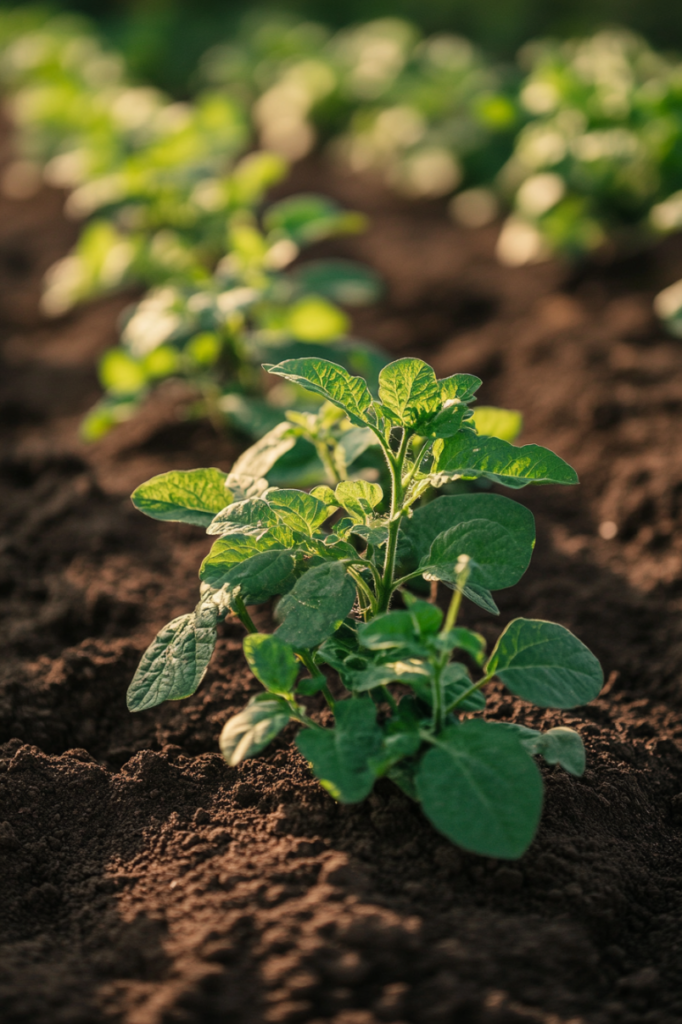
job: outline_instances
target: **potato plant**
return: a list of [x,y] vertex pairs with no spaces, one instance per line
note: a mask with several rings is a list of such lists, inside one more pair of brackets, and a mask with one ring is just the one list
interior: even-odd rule
[[[481,380],[467,373],[439,380],[422,360],[403,358],[382,368],[376,400],[362,378],[327,360],[307,357],[268,366],[269,372],[312,391],[345,413],[354,429],[373,436],[386,464],[387,488],[360,477],[306,491],[269,486],[263,475],[279,455],[276,436],[244,454],[228,475],[216,469],[166,473],[140,486],[131,497],[136,508],[153,518],[201,525],[216,541],[200,567],[201,593],[195,610],[173,620],[158,634],[143,657],[128,691],[128,707],[136,712],[195,693],[210,662],[220,620],[235,613],[246,627],[245,656],[265,690],[223,726],[220,749],[231,766],[262,751],[291,720],[301,725],[297,746],[322,784],[339,802],[352,803],[366,798],[377,778],[388,777],[419,803],[433,825],[461,847],[490,857],[519,857],[533,840],[542,809],[542,781],[534,755],[580,776],[585,766],[580,736],[562,727],[544,732],[484,719],[485,687],[496,678],[517,696],[543,707],[570,708],[595,698],[602,687],[602,671],[592,653],[562,625],[519,617],[507,625],[489,655],[483,637],[457,622],[463,599],[497,615],[494,592],[514,585],[527,569],[535,542],[534,518],[526,507],[497,493],[474,492],[439,496],[423,504],[424,495],[448,482],[484,480],[515,490],[530,484],[575,484],[576,472],[552,451],[533,444],[519,446],[475,431],[471,406]],[[410,587],[420,580],[441,582],[453,592],[447,612],[415,596]],[[276,598],[274,633],[258,633],[247,609]],[[322,726],[311,714],[303,699],[321,692],[333,714],[333,727]]]
[[582,39],[530,43],[521,53],[528,72],[520,87],[519,97],[528,119],[516,138],[513,155],[498,178],[502,192],[512,201],[513,211],[500,236],[497,252],[505,262],[519,264],[543,258],[556,251],[579,258],[608,242],[628,248],[652,242],[682,226],[682,194],[679,190],[682,167],[680,124],[682,97],[679,63],[651,49],[643,39],[624,29],[613,29]]
[[[381,282],[369,268],[349,260],[317,259],[290,267],[300,252],[315,241],[364,229],[365,218],[325,197],[311,194],[295,195],[271,204],[257,219],[254,208],[262,197],[263,165],[272,155],[255,153],[244,159],[232,177],[238,209],[221,213],[224,254],[212,271],[194,245],[188,245],[191,262],[155,268],[156,277],[166,277],[123,317],[120,345],[106,352],[100,363],[100,379],[105,393],[83,423],[83,437],[96,441],[116,423],[131,416],[154,387],[170,378],[183,378],[199,397],[192,412],[209,416],[219,430],[227,421],[250,437],[261,435],[282,419],[285,408],[301,397],[293,388],[264,396],[261,363],[265,359],[333,351],[337,359],[372,382],[385,361],[374,347],[349,337],[350,320],[343,308],[372,303],[381,292]],[[149,262],[155,246],[140,238],[140,259]],[[82,261],[90,235],[86,232],[80,242]]]

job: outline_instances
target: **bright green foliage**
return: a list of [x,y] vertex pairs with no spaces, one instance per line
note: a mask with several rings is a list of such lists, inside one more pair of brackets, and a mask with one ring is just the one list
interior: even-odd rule
[[[244,646],[247,661],[267,692],[226,724],[221,739],[222,752],[231,765],[262,750],[290,719],[305,726],[298,738],[299,749],[324,787],[342,803],[367,797],[376,778],[386,776],[417,801],[436,828],[462,847],[488,856],[515,858],[531,843],[541,814],[542,783],[534,755],[579,776],[584,769],[584,751],[578,733],[561,727],[542,733],[520,726],[485,720],[485,685],[497,678],[514,694],[544,707],[568,708],[594,700],[603,685],[601,667],[588,649],[563,626],[518,618],[505,628],[488,660],[483,636],[456,623],[463,598],[496,613],[492,592],[516,584],[528,567],[535,541],[534,518],[527,508],[499,494],[474,492],[446,495],[416,506],[438,478],[446,451],[448,475],[475,476],[471,466],[514,488],[531,483],[576,482],[575,474],[556,454],[535,445],[518,448],[497,437],[477,433],[470,406],[480,380],[462,375],[438,382],[431,368],[418,359],[401,359],[382,370],[376,400],[363,380],[336,364],[312,357],[284,361],[271,371],[323,395],[328,403],[313,424],[296,414],[289,422],[325,447],[328,465],[339,468],[338,447],[353,433],[359,450],[380,453],[385,461],[382,485],[360,477],[316,486],[311,492],[270,486],[262,476],[279,458],[289,427],[279,428],[243,455],[223,483],[226,504],[206,527],[216,539],[200,570],[202,601],[196,613],[166,626],[144,657],[131,688],[130,706],[136,710],[195,689],[215,639],[215,623],[232,611],[249,631]],[[216,491],[191,504],[177,484],[190,474],[167,474],[136,491],[148,496],[145,511],[159,518],[205,512]],[[447,613],[410,591],[423,580],[442,580],[453,592]],[[275,634],[257,634],[247,607],[275,597]],[[323,728],[298,701],[321,691],[334,714],[333,728]],[[322,666],[333,668],[344,687],[343,694],[333,698]],[[196,655],[199,618],[212,624]],[[176,635],[169,669],[165,652]],[[340,430],[342,412],[353,425]],[[399,593],[403,608],[390,607]]]
[[227,721],[221,733],[219,744],[222,755],[231,766],[235,766],[246,758],[254,756],[266,747],[289,722],[291,714],[290,706],[284,701],[264,695],[259,695],[251,699],[244,710]]
[[271,692],[285,694],[291,691],[299,673],[300,664],[296,659],[290,645],[280,640],[275,636],[264,634],[251,634],[244,639],[244,653],[250,668],[258,680]]
[[217,468],[183,471],[171,471],[153,478],[136,489],[131,496],[132,502],[137,509],[154,519],[187,523],[200,526],[209,526],[216,515],[233,496],[225,484],[227,475]]
[[[125,280],[142,279],[153,286],[143,299],[125,313],[120,346],[107,352],[100,363],[100,381],[106,393],[86,420],[83,428],[86,438],[96,440],[116,421],[128,416],[162,380],[172,377],[185,379],[201,397],[194,414],[208,414],[216,425],[227,421],[249,436],[262,436],[282,418],[280,407],[263,397],[259,364],[270,356],[322,354],[331,349],[339,360],[374,381],[385,359],[369,345],[348,338],[349,318],[336,302],[352,306],[373,300],[380,285],[367,269],[348,261],[313,261],[296,270],[288,269],[308,236],[299,230],[288,234],[287,217],[269,217],[294,199],[272,204],[263,216],[270,229],[261,227],[252,209],[263,197],[253,188],[248,194],[250,207],[240,200],[221,213],[221,234],[210,250],[197,241],[186,251],[189,261],[179,258],[178,242],[164,241],[163,253],[178,256],[179,262],[162,266],[149,255],[161,251],[142,239],[122,241],[108,222],[91,222],[80,237],[78,258],[92,278],[91,258],[110,263],[112,246],[134,246],[140,257]],[[299,229],[305,223],[311,237],[322,238],[335,231],[347,231],[362,224],[332,201],[310,195],[307,208],[298,214]],[[251,154],[236,166],[234,175],[243,167],[268,154]],[[373,282],[373,289],[353,289],[352,282],[358,279]],[[72,275],[76,256],[63,266]],[[318,278],[323,282],[325,295],[315,291]],[[56,282],[61,272],[57,265],[51,273]],[[303,408],[316,405],[308,396]],[[242,197],[231,185],[227,193]]]

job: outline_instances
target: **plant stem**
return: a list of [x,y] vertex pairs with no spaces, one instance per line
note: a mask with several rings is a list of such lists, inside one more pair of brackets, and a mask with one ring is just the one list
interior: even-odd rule
[[441,677],[444,665],[440,662],[434,666],[434,672],[432,686],[433,705],[432,724],[433,731],[437,733],[442,729],[443,710],[443,695],[441,681]]
[[389,533],[386,550],[381,590],[379,596],[377,611],[383,612],[388,610],[392,594],[395,588],[393,580],[398,537],[404,493],[402,479],[402,472],[405,456],[410,438],[408,431],[404,429],[398,453],[394,456],[388,449],[387,454],[392,480],[392,493],[390,519],[388,529]]
[[485,675],[481,680],[474,684],[461,694],[456,700],[451,703],[447,709],[448,712],[460,705],[472,694],[480,689],[494,678],[494,673]]
[[242,598],[238,594],[233,600],[235,612],[246,629],[249,634],[258,633],[258,630],[252,620],[248,612],[245,604]]
[[335,707],[335,702],[327,683],[326,678],[316,665],[312,656],[309,651],[302,650],[296,653],[299,658],[310,673],[311,677],[321,677],[326,679],[322,688],[322,692],[329,707],[333,711]]
[[448,609],[442,631],[444,635],[451,631],[455,626],[461,605],[462,599],[462,592],[458,587],[453,593]]

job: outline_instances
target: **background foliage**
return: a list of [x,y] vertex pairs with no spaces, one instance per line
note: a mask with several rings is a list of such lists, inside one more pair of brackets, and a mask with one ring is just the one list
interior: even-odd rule
[[[539,0],[415,0],[344,0],[343,4],[332,4],[319,0],[271,0],[266,6],[277,13],[290,12],[297,20],[303,17],[318,20],[335,27],[389,15],[413,20],[427,32],[446,30],[461,33],[485,48],[492,56],[512,57],[517,48],[530,38],[546,35],[566,36],[589,33],[617,22],[644,34],[653,44],[664,49],[682,49],[682,6],[663,0],[556,0],[551,5]],[[255,9],[247,0],[136,0],[80,0],[57,2],[47,5],[51,10],[79,10],[96,19],[115,44],[125,49],[131,70],[139,77],[154,81],[173,92],[183,93],[200,54],[218,38],[231,34],[244,15]],[[6,2],[5,8],[25,6]]]

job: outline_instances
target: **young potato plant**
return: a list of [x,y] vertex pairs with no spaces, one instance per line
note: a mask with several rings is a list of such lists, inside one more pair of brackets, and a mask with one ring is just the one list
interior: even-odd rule
[[532,42],[520,52],[529,73],[520,86],[519,99],[529,118],[517,136],[513,154],[498,178],[501,188],[513,202],[513,214],[502,229],[497,252],[505,263],[518,264],[536,261],[557,252],[579,259],[607,242],[638,248],[682,227],[680,120],[682,97],[678,62],[652,50],[644,40],[626,29],[610,29],[580,40]]
[[[267,367],[271,373],[311,390],[345,413],[355,429],[371,432],[385,460],[388,488],[360,478],[306,491],[268,486],[262,474],[278,453],[252,449],[227,476],[216,468],[164,474],[140,486],[131,497],[135,507],[154,518],[202,525],[216,540],[200,568],[201,592],[197,608],[166,625],[145,653],[128,691],[128,707],[136,712],[195,693],[211,659],[219,621],[234,612],[249,633],[244,642],[246,659],[265,689],[224,725],[219,744],[231,766],[263,750],[290,721],[302,724],[297,746],[322,784],[339,802],[350,803],[365,799],[377,778],[388,777],[420,804],[433,826],[465,849],[493,857],[518,858],[532,841],[541,814],[543,786],[534,755],[580,776],[585,766],[580,736],[562,727],[544,732],[484,719],[485,686],[496,678],[517,696],[543,707],[570,708],[596,698],[602,684],[601,666],[587,648],[562,625],[517,617],[504,630],[489,655],[483,637],[456,622],[463,598],[497,615],[493,592],[516,584],[528,566],[535,542],[534,518],[527,508],[497,493],[445,494],[423,505],[419,498],[446,481],[484,479],[516,490],[530,484],[576,484],[576,472],[551,451],[533,444],[521,446],[475,432],[470,406],[481,380],[465,373],[438,380],[430,366],[418,359],[401,359],[381,369],[377,400],[363,379],[326,360],[302,357]],[[409,592],[412,580],[442,581],[453,592],[447,613]],[[277,598],[274,634],[258,633],[247,608]],[[320,691],[333,712],[334,726],[325,728],[311,717],[302,699]],[[343,685],[333,694],[323,667],[334,669]],[[404,607],[391,607],[398,595]]]
[[[221,211],[224,255],[212,272],[198,257],[191,266],[167,268],[165,284],[153,289],[124,317],[120,344],[107,352],[100,362],[100,380],[106,393],[85,419],[82,431],[87,440],[97,440],[117,422],[130,417],[153,389],[169,378],[183,378],[200,397],[192,412],[209,416],[219,430],[226,420],[249,436],[259,436],[282,419],[286,407],[297,402],[296,388],[280,389],[264,397],[261,364],[264,359],[323,353],[330,350],[351,369],[373,381],[385,361],[375,348],[348,336],[350,321],[343,308],[372,303],[381,292],[380,280],[369,268],[349,260],[319,259],[290,267],[300,252],[314,242],[364,229],[365,218],[343,208],[327,197],[308,194],[295,195],[269,205],[258,220],[254,211],[271,179],[266,172],[273,155],[256,153],[242,160],[233,173],[232,214]],[[80,244],[90,239],[86,232]]]

